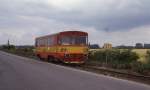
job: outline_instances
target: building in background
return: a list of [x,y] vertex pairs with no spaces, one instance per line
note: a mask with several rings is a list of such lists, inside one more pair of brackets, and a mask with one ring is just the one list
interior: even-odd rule
[[92,44],[88,46],[90,47],[88,48],[93,49],[99,49],[101,47],[97,44]]
[[112,44],[108,43],[105,43],[103,47],[105,49],[111,49],[112,48]]
[[135,48],[140,49],[144,48],[142,43],[136,43]]
[[150,49],[150,44],[144,44],[144,48],[149,49]]
[[117,46],[114,48],[121,49],[134,49],[136,47],[132,46],[120,45],[121,46]]

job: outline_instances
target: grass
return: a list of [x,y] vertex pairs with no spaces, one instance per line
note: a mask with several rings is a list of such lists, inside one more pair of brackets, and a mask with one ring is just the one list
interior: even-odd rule
[[[143,63],[147,63],[147,61],[145,57],[146,57],[147,50],[148,51],[150,51],[150,49],[132,49],[132,52],[135,52],[137,55],[138,53],[139,59],[137,60]],[[90,52],[93,53],[99,51],[104,51],[106,49],[90,49]],[[118,49],[121,50],[128,50],[126,49]]]
[[149,51],[150,49],[133,49],[132,51],[136,53],[137,53],[140,58],[137,60],[143,63],[146,63],[148,61],[146,59],[147,51]]
[[21,56],[24,56],[30,58],[35,58],[35,55],[33,49],[8,49],[10,50],[6,49],[0,49],[3,51],[14,54]]

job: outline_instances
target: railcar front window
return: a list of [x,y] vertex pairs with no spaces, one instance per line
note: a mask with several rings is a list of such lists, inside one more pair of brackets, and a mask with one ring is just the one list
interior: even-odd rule
[[63,37],[62,39],[61,37],[60,43],[63,45],[71,45],[71,38],[69,37]]
[[88,39],[84,36],[80,37],[77,37],[75,41],[75,44],[79,44],[84,45],[86,44],[86,39]]
[[87,43],[87,36],[65,36],[60,39],[60,44],[65,45],[86,45]]

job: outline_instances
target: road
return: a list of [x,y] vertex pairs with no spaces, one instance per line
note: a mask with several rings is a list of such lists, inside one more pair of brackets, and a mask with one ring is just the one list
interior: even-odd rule
[[127,80],[123,80],[107,76],[95,74],[90,72],[78,70],[71,68],[66,67],[52,64],[35,60],[22,57],[10,54],[3,52],[0,51],[0,90],[150,90],[150,86],[139,83],[133,82]]

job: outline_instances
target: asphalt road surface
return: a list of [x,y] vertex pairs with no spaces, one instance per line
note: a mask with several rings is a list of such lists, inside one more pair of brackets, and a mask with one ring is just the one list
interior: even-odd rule
[[0,51],[0,90],[150,90],[150,86],[139,83],[133,82],[127,80],[123,80],[106,76],[92,73],[85,71],[78,70],[62,66],[52,64],[35,60],[22,57],[10,54],[3,52]]

